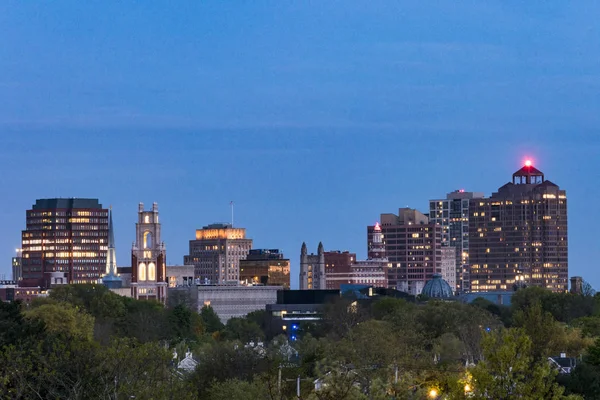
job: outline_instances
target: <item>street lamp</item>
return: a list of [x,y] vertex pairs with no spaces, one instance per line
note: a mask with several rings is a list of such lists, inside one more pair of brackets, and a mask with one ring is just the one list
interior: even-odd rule
[[434,388],[432,388],[429,392],[428,394],[430,399],[436,399],[438,396],[438,391]]

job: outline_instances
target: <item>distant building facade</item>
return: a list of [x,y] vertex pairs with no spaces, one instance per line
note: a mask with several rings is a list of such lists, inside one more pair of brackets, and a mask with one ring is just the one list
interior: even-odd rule
[[564,292],[568,290],[568,245],[567,200],[566,192],[550,181],[545,179],[544,174],[529,163],[513,174],[512,182],[507,183],[489,198],[470,200],[469,239],[469,261],[472,292],[504,290],[512,290],[519,277],[526,286],[541,286],[556,292]]
[[0,301],[9,302],[15,301],[19,300],[27,304],[31,303],[35,298],[41,297],[45,297],[48,295],[48,291],[39,287],[19,287],[15,281],[0,281]]
[[323,290],[326,288],[325,261],[325,254],[323,244],[319,242],[317,254],[308,254],[306,243],[303,243],[301,248],[299,285],[301,290],[312,290],[316,289]]
[[441,269],[440,273],[443,280],[448,283],[453,293],[457,293],[457,285],[456,281],[457,275],[456,256],[455,255],[457,248],[450,246],[442,246],[441,251]]
[[19,286],[49,288],[52,275],[62,273],[70,284],[91,283],[99,283],[105,272],[108,236],[108,210],[103,208],[97,199],[62,198],[40,199],[26,213],[26,228],[22,233],[22,278],[19,282]]
[[458,190],[447,194],[445,199],[430,200],[429,218],[431,222],[442,226],[442,247],[449,246],[455,248],[455,255],[456,277],[450,280],[445,277],[443,278],[452,286],[451,282],[455,282],[453,289],[459,292],[469,292],[468,258],[469,254],[469,214],[470,200],[483,198],[484,194],[480,192],[466,192],[463,190]]
[[192,265],[173,265],[166,267],[167,275],[167,280],[169,288],[187,286],[191,286],[195,285],[195,277],[194,279],[195,267]]
[[219,284],[239,282],[240,278],[240,260],[245,259],[252,247],[252,239],[246,238],[246,230],[242,228],[235,228],[228,224],[212,224],[196,230],[196,239],[189,242],[189,255],[184,257],[184,265],[195,265],[195,278],[204,284]]
[[329,251],[325,252],[325,263],[326,289],[335,289],[339,290],[345,285],[366,285],[387,288],[388,284],[389,261],[386,256],[385,246],[383,240],[383,233],[378,222],[374,228],[369,244],[368,252],[369,258],[366,260],[357,260],[356,254],[346,251]]
[[251,249],[245,259],[239,260],[239,280],[244,285],[262,285],[281,286],[287,289],[290,289],[290,260],[284,257],[284,254],[278,249]]
[[284,289],[279,286],[261,286],[221,285],[197,285],[197,290],[194,290],[194,294],[198,297],[194,300],[198,307],[199,312],[203,306],[210,306],[220,318],[221,322],[226,323],[230,318],[246,316],[250,312],[261,310],[265,310],[266,305],[277,303],[277,293]]
[[145,211],[143,203],[140,203],[138,209],[138,220],[136,224],[136,240],[132,247],[131,272],[131,294],[133,298],[140,299],[150,299],[159,301],[165,304],[167,296],[166,261],[166,248],[164,242],[161,241],[161,225],[159,221],[158,205],[154,202],[151,211]]
[[571,293],[576,294],[583,294],[583,278],[579,276],[574,276],[570,278],[571,285],[570,290]]
[[130,267],[117,267],[117,272],[122,281],[122,287],[126,288],[130,288],[131,286],[132,272],[132,268]]
[[12,280],[18,283],[22,278],[22,262],[21,251],[19,248],[18,253],[17,257],[12,257]]
[[324,251],[325,271],[325,289],[340,289],[341,285],[351,283],[352,266],[356,261],[356,254],[348,251]]
[[353,278],[351,284],[366,284],[374,287],[389,288],[389,273],[392,265],[389,261],[386,250],[383,231],[380,224],[376,223],[369,236],[368,245],[368,259],[363,261],[358,261],[352,266]]
[[432,278],[434,273],[441,273],[441,238],[442,228],[438,225],[429,221],[427,216],[416,210],[408,208],[400,208],[398,214],[381,214],[381,223],[376,225],[367,227],[367,243],[370,250],[369,255],[375,257],[379,251],[377,247],[373,247],[374,237],[378,235],[382,235],[386,258],[391,265],[388,269],[388,287],[416,295],[420,293],[426,282]]
[[386,288],[389,286],[388,279],[388,275],[389,265],[388,261],[380,260],[360,260],[351,265],[349,284],[360,284],[378,287]]

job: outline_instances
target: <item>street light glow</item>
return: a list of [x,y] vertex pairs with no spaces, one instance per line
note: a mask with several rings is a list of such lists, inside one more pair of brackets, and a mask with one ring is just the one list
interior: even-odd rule
[[429,391],[429,397],[433,399],[437,398],[438,394],[438,391],[434,388]]

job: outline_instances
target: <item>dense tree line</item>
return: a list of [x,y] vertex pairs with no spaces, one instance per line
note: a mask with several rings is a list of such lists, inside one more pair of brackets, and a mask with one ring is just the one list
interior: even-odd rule
[[[0,304],[0,399],[198,399],[202,400],[239,399],[294,399],[299,388],[303,399],[530,399],[600,399],[600,296],[551,293],[538,287],[516,291],[510,308],[479,299],[472,304],[421,299],[414,302],[391,298],[382,298],[371,301],[342,298],[324,306],[322,322],[300,324],[296,342],[269,332],[265,312],[259,311],[223,324],[209,306],[197,313],[182,301],[166,308],[158,303],[121,297],[98,285],[74,285],[55,288],[48,298],[39,298],[27,306],[18,302]],[[547,359],[561,353],[578,358],[578,365],[570,375],[559,375]],[[176,366],[189,350],[199,363],[193,372],[178,370]]]

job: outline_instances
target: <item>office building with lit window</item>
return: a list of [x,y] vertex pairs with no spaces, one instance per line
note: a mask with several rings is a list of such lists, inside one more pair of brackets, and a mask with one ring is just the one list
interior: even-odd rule
[[195,265],[195,277],[202,284],[219,284],[239,282],[240,278],[240,260],[245,259],[252,247],[253,240],[246,238],[246,228],[235,228],[229,224],[212,224],[196,230],[196,239],[189,242],[189,255],[184,257],[184,265]]
[[239,280],[244,285],[262,285],[281,286],[286,289],[290,289],[290,260],[284,257],[284,254],[278,249],[251,249],[246,258],[239,261]]
[[400,208],[398,214],[381,214],[381,223],[367,227],[367,240],[369,252],[369,256],[374,258],[378,254],[383,252],[373,245],[377,236],[382,235],[385,252],[384,254],[388,261],[389,268],[387,269],[388,287],[415,295],[419,294],[427,281],[431,279],[434,274],[441,273],[442,260],[441,241],[442,227],[429,221],[427,216],[416,210],[408,208]]
[[58,198],[56,199],[39,199],[26,214],[26,228],[22,233],[21,260],[22,278],[19,282],[20,287],[37,287],[46,288],[57,279],[73,284],[82,283],[99,283],[104,274],[106,265],[108,233],[108,212],[96,199]]
[[328,251],[324,252],[325,268],[325,289],[340,289],[342,284],[347,284],[352,283],[352,266],[356,261],[356,254],[348,251],[341,251]]
[[456,292],[460,293],[469,291],[468,259],[469,251],[469,212],[470,200],[483,198],[484,194],[480,192],[466,192],[463,190],[458,190],[447,194],[445,199],[430,200],[429,220],[433,223],[440,225],[442,229],[442,247],[449,246],[455,248],[455,261],[456,277],[450,280],[448,276],[443,277],[448,283],[455,282],[455,288]]
[[469,242],[469,257],[471,288],[472,292],[503,290],[513,290],[515,285],[544,287],[556,292],[564,292],[568,290],[568,251],[567,206],[566,192],[550,181],[528,161],[523,168],[514,173],[512,181],[503,186],[488,199],[470,199]]

